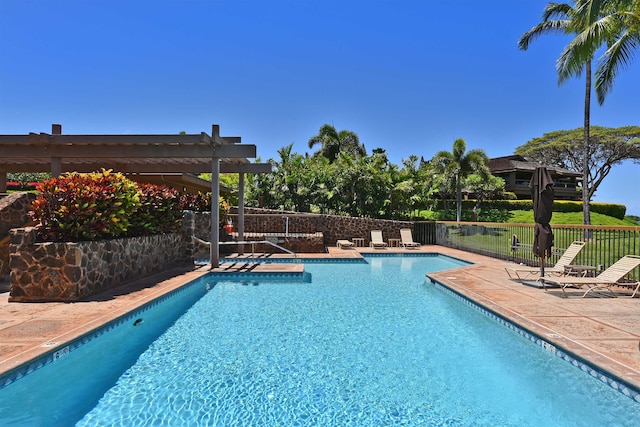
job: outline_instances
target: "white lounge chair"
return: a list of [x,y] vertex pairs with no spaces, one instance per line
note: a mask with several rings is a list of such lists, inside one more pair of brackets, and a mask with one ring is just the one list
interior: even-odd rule
[[[562,276],[566,274],[566,267],[570,265],[584,246],[586,242],[578,241],[574,241],[564,252],[553,267],[543,269],[547,273],[558,276]],[[505,267],[505,269],[510,278],[514,280],[524,280],[532,276],[540,273],[540,267],[534,267],[519,266],[515,267]],[[524,274],[523,278],[520,274]]]
[[413,241],[411,229],[402,229],[400,230],[401,240],[400,245],[403,247],[408,248],[412,248],[416,249],[420,248],[420,243],[416,242]]
[[[640,265],[640,256],[636,255],[626,255],[595,277],[583,277],[567,276],[555,278],[548,278],[546,277],[538,279],[546,290],[546,284],[554,284],[559,286],[566,298],[565,288],[570,287],[581,288],[586,286],[587,290],[583,295],[584,298],[589,292],[601,292],[608,291],[612,296],[616,296],[611,289],[612,286],[617,285],[622,278]],[[632,296],[634,297],[640,287],[640,282],[635,284],[625,283],[620,283],[621,286],[636,286]]]
[[336,244],[338,248],[342,249],[349,248],[354,248],[355,246],[356,245],[352,242],[348,240],[337,240]]
[[381,230],[371,230],[371,238],[370,247],[373,248],[385,248],[388,246],[387,242],[384,242],[382,232]]

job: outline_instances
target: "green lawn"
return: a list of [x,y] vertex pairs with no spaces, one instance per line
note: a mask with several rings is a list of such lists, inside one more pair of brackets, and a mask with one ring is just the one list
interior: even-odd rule
[[[639,224],[631,219],[622,220],[597,213],[591,212],[591,221],[592,225],[614,226],[638,226]],[[554,212],[550,224],[581,225],[583,222],[583,216],[582,212],[572,212],[568,213]],[[511,211],[511,217],[508,222],[511,223],[534,223],[533,212],[531,211],[524,211],[518,210],[516,211]]]

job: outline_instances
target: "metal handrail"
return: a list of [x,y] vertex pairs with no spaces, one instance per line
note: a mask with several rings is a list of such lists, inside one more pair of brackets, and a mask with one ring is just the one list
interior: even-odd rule
[[251,244],[252,251],[252,257],[256,256],[255,255],[255,244],[268,244],[294,256],[294,259],[298,260],[297,254],[292,251],[285,248],[279,245],[268,240],[262,240],[260,241],[239,241],[219,242],[219,244]]
[[[294,256],[294,258],[297,262],[298,258],[296,253],[281,246],[268,240],[254,241],[239,241],[219,242],[219,245],[232,245],[247,244],[251,244],[251,257],[255,257],[255,244],[268,244]],[[205,241],[194,236],[193,235],[193,240],[198,243],[208,246],[210,246],[210,242]]]

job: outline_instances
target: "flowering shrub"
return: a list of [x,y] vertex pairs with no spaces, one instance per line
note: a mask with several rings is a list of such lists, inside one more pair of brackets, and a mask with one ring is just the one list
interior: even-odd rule
[[30,214],[34,220],[40,222],[40,234],[46,240],[59,240],[63,241],[86,240],[121,236],[127,232],[131,215],[140,205],[140,198],[136,184],[126,178],[122,174],[104,170],[88,174],[69,173],[57,178],[52,178],[39,183],[36,188],[39,194],[33,204]]
[[49,173],[7,173],[7,189],[15,191],[28,191],[35,190],[37,184],[42,181],[51,177]]
[[181,227],[182,210],[180,204],[180,196],[178,191],[170,187],[151,184],[138,184],[140,206],[134,213],[130,220],[131,224],[128,234],[137,236],[144,235],[166,233],[171,233],[177,231]]
[[[38,183],[36,188],[39,194],[33,204],[30,217],[41,224],[39,230],[41,238],[52,241],[66,241],[89,240],[127,236],[136,236],[176,232],[181,226],[182,210],[211,211],[211,193],[186,194],[181,196],[178,191],[170,187],[152,184],[138,184],[129,180],[122,174],[104,170],[88,174],[70,173]],[[220,201],[220,226],[225,225],[230,206],[221,196]]]
[[13,190],[17,191],[24,190],[32,190],[36,189],[38,182],[24,182],[10,181],[5,182],[7,186],[7,190]]
[[199,192],[196,194],[183,194],[180,199],[181,210],[189,210],[197,212],[204,212],[211,211],[211,193],[203,193]]

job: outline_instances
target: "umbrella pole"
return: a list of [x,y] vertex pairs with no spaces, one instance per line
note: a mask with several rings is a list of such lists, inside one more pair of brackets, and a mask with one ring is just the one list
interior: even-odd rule
[[540,258],[540,271],[541,277],[544,277],[545,262],[545,258],[543,254]]

